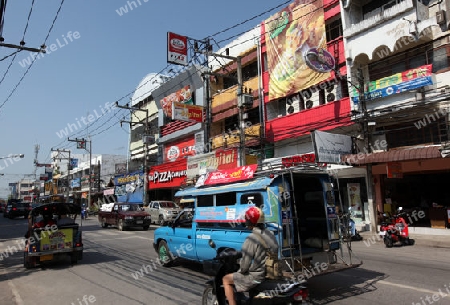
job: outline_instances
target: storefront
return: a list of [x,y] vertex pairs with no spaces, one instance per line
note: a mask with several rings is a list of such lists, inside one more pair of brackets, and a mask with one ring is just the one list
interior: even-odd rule
[[149,188],[150,200],[173,200],[175,192],[179,190],[182,187],[186,185],[186,178],[187,158],[181,158],[177,160],[172,162],[166,162],[160,165],[152,166],[149,175]]
[[450,158],[442,158],[438,146],[428,146],[394,150],[366,155],[361,155],[358,159],[354,159],[354,165],[361,165],[364,169],[366,164],[372,164],[372,173],[374,184],[374,193],[376,209],[379,213],[394,213],[399,206],[408,211],[423,211],[424,218],[412,219],[409,224],[414,227],[421,227],[444,228],[448,227],[448,216],[447,211],[450,207],[450,189],[447,184],[450,179]]

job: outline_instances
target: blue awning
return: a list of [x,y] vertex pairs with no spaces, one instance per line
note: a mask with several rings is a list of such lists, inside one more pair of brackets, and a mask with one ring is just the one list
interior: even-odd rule
[[182,190],[175,193],[175,197],[193,196],[204,195],[208,195],[220,193],[224,193],[232,191],[246,191],[250,190],[263,189],[272,183],[273,178],[263,177],[264,178],[259,178],[252,180],[244,182],[230,184],[217,186],[209,186],[197,188],[193,187]]

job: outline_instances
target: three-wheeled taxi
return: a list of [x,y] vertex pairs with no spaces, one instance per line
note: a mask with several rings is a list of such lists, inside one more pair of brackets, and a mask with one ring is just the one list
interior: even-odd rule
[[81,207],[75,204],[69,203],[46,203],[32,209],[28,217],[28,229],[25,235],[26,241],[24,253],[24,268],[31,268],[37,265],[55,260],[62,256],[70,256],[72,265],[82,259],[83,252],[82,233],[80,226],[76,221],[76,217],[81,213]]

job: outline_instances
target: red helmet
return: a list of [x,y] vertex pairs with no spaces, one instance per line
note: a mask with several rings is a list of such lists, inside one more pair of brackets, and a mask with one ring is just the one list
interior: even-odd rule
[[245,218],[247,222],[254,226],[257,224],[265,223],[264,222],[264,215],[261,209],[257,207],[253,206],[247,210],[245,214]]

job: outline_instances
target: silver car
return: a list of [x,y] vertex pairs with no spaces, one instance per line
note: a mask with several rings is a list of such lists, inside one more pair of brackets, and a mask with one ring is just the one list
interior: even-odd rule
[[147,207],[144,207],[145,211],[150,214],[151,218],[151,223],[155,223],[161,225],[166,221],[173,221],[182,210],[179,206],[172,201],[150,201]]

